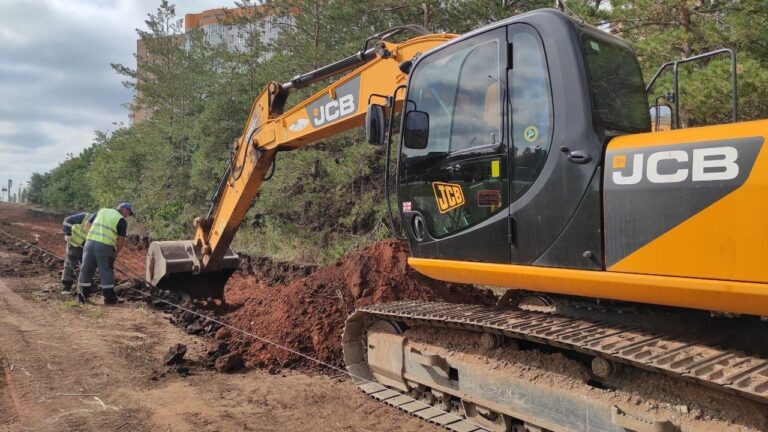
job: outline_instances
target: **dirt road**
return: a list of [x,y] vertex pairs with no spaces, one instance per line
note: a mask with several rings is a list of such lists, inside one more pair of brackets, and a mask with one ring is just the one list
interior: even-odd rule
[[[205,369],[200,365],[206,351],[204,338],[188,335],[169,323],[167,315],[149,309],[139,303],[108,307],[96,304],[81,306],[59,294],[53,264],[40,264],[0,246],[0,325],[0,431],[189,431],[306,431],[435,431],[440,430],[367,398],[346,379],[323,375],[312,375],[286,370],[274,375],[258,370],[228,375]],[[0,228],[61,252],[58,223],[26,218],[22,209],[0,206]],[[188,376],[182,376],[172,367],[162,365],[162,355],[177,342],[188,347],[186,366],[191,369]],[[37,270],[31,274],[23,270],[31,266]],[[140,251],[131,251],[135,259],[142,255]]]

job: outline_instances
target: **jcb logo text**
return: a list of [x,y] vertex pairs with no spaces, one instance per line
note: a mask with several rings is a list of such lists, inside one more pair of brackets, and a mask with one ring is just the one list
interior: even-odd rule
[[638,153],[631,155],[612,155],[612,181],[617,185],[634,185],[640,183],[644,177],[650,182],[655,184],[684,182],[689,179],[694,182],[732,180],[739,175],[738,152],[736,148],[729,146],[722,147],[704,148],[688,150],[667,150],[646,154]]
[[440,213],[445,213],[461,206],[465,203],[465,200],[461,186],[456,184],[436,182],[433,182],[432,185],[438,208]]
[[313,123],[316,128],[326,123],[331,122],[354,112],[355,110],[355,102],[353,94],[349,94],[341,97],[337,100],[332,100],[313,109]]

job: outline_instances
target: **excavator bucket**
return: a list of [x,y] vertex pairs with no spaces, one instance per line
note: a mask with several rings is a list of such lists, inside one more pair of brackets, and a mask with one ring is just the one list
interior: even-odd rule
[[239,256],[229,248],[223,258],[221,267],[215,272],[201,272],[201,265],[202,253],[190,239],[180,241],[157,241],[151,243],[148,250],[146,266],[146,279],[151,285],[163,290],[169,291],[183,299],[202,300],[217,299],[224,303],[224,287],[229,278],[239,265]]

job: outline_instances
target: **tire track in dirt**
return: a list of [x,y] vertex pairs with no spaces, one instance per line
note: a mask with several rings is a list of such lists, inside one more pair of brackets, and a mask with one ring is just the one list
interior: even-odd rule
[[[117,365],[110,361],[111,347],[116,341],[130,338],[118,330],[106,331],[98,328],[85,333],[81,327],[76,330],[72,327],[87,325],[81,318],[68,319],[53,307],[28,300],[12,290],[9,284],[17,285],[19,281],[0,279],[0,356],[13,361],[16,367],[11,372],[8,360],[3,363],[3,386],[1,395],[10,395],[0,405],[0,411],[4,412],[9,400],[13,411],[0,417],[0,432],[32,429],[39,431],[87,431],[117,430],[122,425],[129,425],[129,430],[148,430],[143,423],[142,411],[131,408],[121,409],[103,391],[112,378],[110,368]],[[44,278],[26,278],[23,283],[30,283],[33,289],[43,284]]]
[[17,422],[19,416],[16,408],[12,390],[7,376],[10,374],[10,365],[2,354],[0,354],[0,362],[2,374],[0,374],[0,430]]

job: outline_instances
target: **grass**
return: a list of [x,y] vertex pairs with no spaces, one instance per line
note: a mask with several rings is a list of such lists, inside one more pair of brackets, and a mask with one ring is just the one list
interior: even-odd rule
[[115,349],[122,355],[126,357],[130,357],[133,359],[141,359],[146,361],[145,354],[152,343],[145,341],[141,341],[135,342],[128,340],[115,340]]
[[79,303],[74,299],[67,299],[59,302],[60,307],[64,309],[78,309],[80,314],[85,317],[93,319],[101,319],[105,313],[102,307],[97,305],[88,304],[84,305]]
[[84,308],[84,315],[89,318],[94,319],[100,319],[105,315],[103,307],[92,305],[84,305],[83,310]]
[[76,308],[80,307],[80,304],[74,299],[69,299],[67,300],[61,301],[61,305],[64,307],[69,308]]

